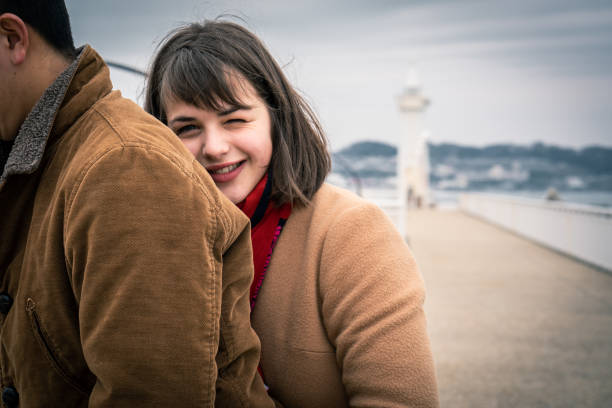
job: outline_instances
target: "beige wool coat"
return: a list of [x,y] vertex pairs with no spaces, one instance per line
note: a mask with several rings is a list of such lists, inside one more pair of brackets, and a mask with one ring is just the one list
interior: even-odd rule
[[310,206],[294,209],[281,234],[252,314],[252,323],[262,342],[262,372],[271,395],[289,408],[346,407],[438,407],[437,386],[423,308],[424,284],[409,249],[384,213],[377,207],[344,190],[324,184],[315,195]]
[[76,61],[47,89],[20,129],[0,178],[0,391],[6,407],[231,407],[274,407],[256,371],[260,352],[259,342],[249,323],[248,291],[252,277],[250,231],[247,218],[217,189],[208,175],[171,131],[112,88],[107,67],[94,50],[86,46]]

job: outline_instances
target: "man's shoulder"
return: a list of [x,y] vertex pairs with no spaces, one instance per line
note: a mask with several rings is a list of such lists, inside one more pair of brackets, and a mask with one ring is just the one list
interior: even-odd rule
[[[203,169],[199,169],[195,166],[193,158],[180,141],[169,129],[133,102],[122,97],[118,91],[114,91],[99,100],[86,112],[62,135],[57,154],[62,155],[74,165],[95,161],[113,151],[129,149],[144,156],[157,157],[171,161],[191,172],[203,173]],[[154,152],[160,153],[154,156]]]
[[128,189],[137,188],[157,189],[167,197],[169,191],[175,191],[177,197],[190,197],[207,202],[221,222],[228,225],[233,224],[229,229],[242,228],[244,217],[237,208],[227,200],[217,188],[205,170],[194,158],[172,131],[133,102],[122,97],[119,92],[112,92],[94,104],[89,111],[80,118],[66,134],[58,153],[66,155],[64,165],[70,168],[70,183],[75,187],[88,179],[88,183],[100,183],[100,177],[108,178],[103,174],[114,174],[116,184]]
[[292,212],[287,225],[287,229],[292,231],[296,230],[300,231],[306,229],[310,231],[311,237],[318,236],[322,238],[331,230],[335,230],[349,228],[352,223],[359,219],[379,218],[382,210],[375,204],[358,196],[352,192],[326,183],[324,183],[315,194],[308,205],[295,208]]
[[[87,118],[89,125],[96,126],[103,132],[102,137],[109,137],[109,142],[117,142],[117,138],[123,143],[166,146],[172,150],[186,155],[187,151],[182,146],[179,139],[172,132],[169,128],[147,113],[142,108],[132,101],[122,97],[119,91],[114,91],[98,101],[92,107]],[[83,127],[88,127],[85,122]]]
[[[178,139],[170,130],[131,101],[122,98],[119,92],[112,92],[95,103],[70,126],[60,138],[57,144],[50,152],[54,158],[49,165],[63,168],[62,172],[67,176],[65,180],[68,184],[78,183],[93,168],[102,166],[106,168],[115,167],[125,169],[126,173],[123,181],[127,184],[130,174],[140,169],[148,169],[140,176],[149,178],[154,181],[162,175],[172,172],[180,173],[182,177],[198,184],[201,188],[208,189],[204,172]],[[155,184],[163,183],[162,179]]]

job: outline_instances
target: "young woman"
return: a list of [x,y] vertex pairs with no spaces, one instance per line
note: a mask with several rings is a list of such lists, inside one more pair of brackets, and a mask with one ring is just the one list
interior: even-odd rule
[[251,219],[255,277],[251,288],[252,324],[262,341],[261,372],[271,395],[287,407],[375,407],[438,406],[437,390],[423,307],[424,287],[413,258],[402,238],[379,208],[348,192],[323,183],[331,165],[324,134],[313,112],[287,81],[280,68],[257,37],[242,27],[229,22],[214,21],[190,25],[173,32],[161,45],[153,61],[146,93],[145,108],[172,129],[209,173],[221,191]]

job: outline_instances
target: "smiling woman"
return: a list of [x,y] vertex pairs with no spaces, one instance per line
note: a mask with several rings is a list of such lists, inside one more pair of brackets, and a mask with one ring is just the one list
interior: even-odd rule
[[438,406],[437,390],[423,307],[424,285],[411,254],[402,238],[379,208],[347,192],[323,183],[331,165],[325,137],[317,119],[309,107],[287,81],[282,71],[261,42],[247,30],[233,23],[215,21],[186,26],[170,34],[155,56],[147,85],[145,108],[169,126],[200,163],[205,166],[218,188],[251,219],[254,273],[251,289],[251,322],[262,343],[260,373],[269,387],[269,394],[288,407],[331,407],[364,406],[377,407]]
[[254,89],[243,79],[235,79],[243,84],[236,89],[244,90],[237,97],[240,102],[239,106],[221,106],[219,111],[199,108],[179,100],[171,94],[172,90],[162,93],[171,93],[163,98],[169,126],[179,137],[187,148],[207,170],[221,191],[235,204],[244,200],[266,173],[272,154],[271,125],[268,110],[263,101],[257,95]]

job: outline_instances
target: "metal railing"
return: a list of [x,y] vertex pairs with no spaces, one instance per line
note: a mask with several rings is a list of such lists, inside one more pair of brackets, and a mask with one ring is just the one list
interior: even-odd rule
[[567,254],[612,272],[612,252],[610,244],[612,240],[612,210],[607,208],[594,206],[508,196],[478,193],[469,193],[460,195],[459,202],[460,209],[470,214],[481,218],[498,225],[553,249]]

